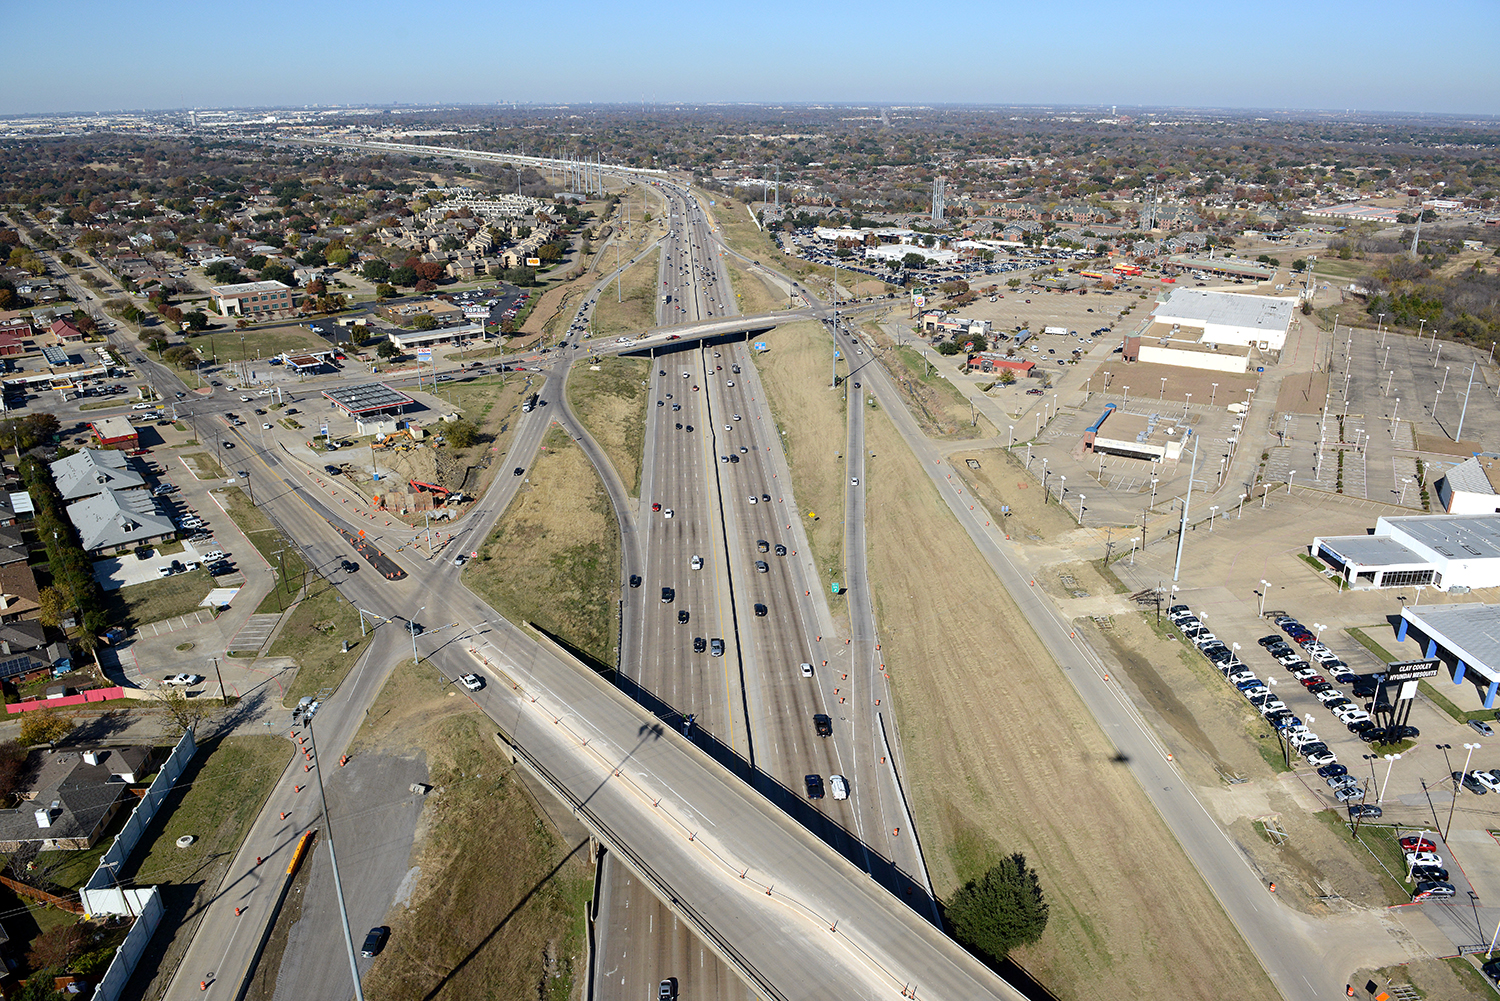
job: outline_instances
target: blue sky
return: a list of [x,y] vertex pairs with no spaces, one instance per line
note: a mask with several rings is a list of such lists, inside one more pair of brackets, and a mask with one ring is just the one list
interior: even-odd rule
[[384,103],[715,101],[1149,105],[1380,110],[1500,114],[1500,4],[1493,0],[1449,0],[1429,8],[1380,0],[1289,5],[1223,2],[941,2],[672,3],[655,0],[626,4],[581,0],[572,4],[413,2],[311,2],[278,5],[80,0],[62,7],[11,0],[2,6],[11,44],[0,68],[0,114],[152,108]]

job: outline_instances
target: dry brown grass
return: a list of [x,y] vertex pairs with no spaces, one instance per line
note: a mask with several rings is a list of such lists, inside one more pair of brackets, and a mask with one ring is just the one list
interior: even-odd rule
[[464,583],[512,622],[530,621],[562,638],[601,663],[613,666],[616,660],[620,550],[618,530],[609,500],[583,450],[565,433],[553,427],[526,475],[526,481],[493,534],[479,548],[479,559],[469,562]]
[[867,440],[883,470],[870,478],[868,516],[870,572],[905,754],[915,816],[938,893],[945,897],[1000,855],[1020,851],[1037,868],[1052,914],[1043,938],[1012,957],[1059,997],[1068,1001],[1133,996],[1217,998],[1227,982],[1250,994],[1274,995],[1274,989],[1187,858],[1162,829],[1160,818],[1130,773],[1112,762],[1115,751],[886,418],[870,415]]
[[789,301],[778,292],[768,287],[762,279],[748,271],[734,259],[726,257],[726,264],[732,286],[736,293],[740,312],[747,315],[756,315],[775,311],[786,307]]
[[600,359],[596,366],[578,362],[569,374],[567,389],[569,404],[589,432],[605,451],[628,492],[638,498],[644,443],[644,425],[647,399],[646,384],[649,368],[648,360],[613,356]]
[[422,873],[408,906],[394,909],[390,947],[372,966],[363,984],[369,997],[446,999],[496,997],[567,1001],[583,965],[581,908],[590,895],[592,871],[584,852],[562,842],[536,812],[506,756],[493,741],[493,723],[454,687],[438,684],[434,671],[404,663],[395,669],[351,747],[400,755],[422,754],[426,759],[434,792],[425,804],[412,862]]
[[612,336],[624,333],[641,333],[655,326],[657,298],[656,285],[660,253],[657,249],[624,272],[622,286],[618,293],[612,283],[601,294],[594,308],[593,333],[597,337]]
[[843,569],[844,493],[846,463],[842,457],[847,434],[843,393],[828,386],[832,340],[820,323],[803,322],[778,327],[763,337],[771,347],[755,361],[780,431],[809,543],[823,579],[836,581]]

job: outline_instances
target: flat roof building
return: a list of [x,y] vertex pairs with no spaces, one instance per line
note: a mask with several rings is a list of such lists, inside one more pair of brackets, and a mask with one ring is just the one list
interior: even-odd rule
[[411,397],[384,384],[366,384],[368,385],[343,387],[325,391],[323,395],[330,400],[332,405],[343,411],[347,415],[357,417],[389,412],[400,413],[409,405],[415,402]]
[[1153,325],[1162,325],[1181,331],[1202,331],[1196,339],[1205,344],[1255,346],[1262,350],[1281,350],[1284,346],[1297,302],[1295,297],[1270,297],[1200,289],[1176,289],[1153,312]]
[[286,317],[296,315],[296,293],[288,286],[278,281],[259,281],[212,287],[211,291],[216,309],[221,315],[243,317],[251,320]]
[[1317,537],[1312,542],[1312,553],[1335,571],[1347,586],[1354,589],[1424,586],[1465,594],[1469,590],[1500,586],[1500,515],[1443,515],[1379,517],[1372,535]]
[[90,426],[103,446],[122,446],[135,447],[138,443],[138,431],[126,417],[110,417],[91,422]]
[[1479,679],[1469,679],[1481,689],[1484,708],[1493,709],[1500,686],[1500,606],[1475,603],[1421,607],[1403,607],[1397,634],[1398,640],[1405,640],[1413,627],[1425,640],[1424,655],[1448,662],[1454,684],[1463,685],[1471,668]]

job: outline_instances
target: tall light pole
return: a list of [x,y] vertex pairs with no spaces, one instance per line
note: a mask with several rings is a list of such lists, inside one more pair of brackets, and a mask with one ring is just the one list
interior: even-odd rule
[[1402,484],[1403,484],[1398,506],[1404,506],[1404,498],[1407,487],[1411,483],[1411,478],[1402,477]]
[[1184,417],[1186,417],[1190,406],[1191,399],[1192,393],[1186,393],[1185,396],[1186,396],[1184,410]]
[[1079,520],[1080,528],[1082,525],[1085,496],[1080,494],[1078,499],[1079,503]]
[[1292,482],[1295,475],[1296,470],[1289,470],[1288,477],[1288,494],[1292,493],[1291,492],[1292,486]]
[[1263,617],[1266,594],[1271,583],[1263,578],[1260,582],[1262,586],[1259,596],[1259,609],[1258,613],[1259,617]]
[[1388,785],[1395,760],[1398,760],[1403,756],[1399,753],[1384,754],[1383,757],[1388,763],[1387,775],[1382,783],[1380,793],[1377,799],[1377,805],[1383,803],[1384,793]]
[[1130,557],[1130,564],[1133,568],[1134,562],[1134,557],[1137,545],[1140,541],[1140,537],[1133,537],[1131,541],[1132,543],[1132,549]]
[[414,666],[419,666],[419,662],[416,645],[417,625],[417,618],[425,609],[425,605],[418,609],[417,615],[408,620],[408,628],[411,638],[413,658]]
[[1013,450],[1014,440],[1014,425],[1008,425],[1009,433],[1009,440],[1007,450],[1009,452]]
[[1211,505],[1210,508],[1211,513],[1210,520],[1210,532],[1213,532],[1214,528],[1214,519],[1219,506],[1217,505]]
[[1190,469],[1190,475],[1186,493],[1184,498],[1181,519],[1179,527],[1179,538],[1176,555],[1173,578],[1174,582],[1179,579],[1181,562],[1184,548],[1189,509],[1194,479],[1196,475],[1196,462],[1198,451],[1198,436],[1194,434],[1194,449]]
[[1165,386],[1167,382],[1167,377],[1162,377],[1160,381],[1161,381],[1161,390],[1159,396],[1159,400],[1164,399]]
[[1065,497],[1066,489],[1066,474],[1060,474],[1060,481],[1059,504],[1061,505]]
[[1447,840],[1451,825],[1461,782],[1468,774],[1468,770],[1473,751],[1482,747],[1477,743],[1466,743],[1462,745],[1467,751],[1463,768],[1459,774],[1460,778],[1455,780],[1453,796],[1450,806],[1450,813],[1442,837]]
[[1242,492],[1239,496],[1239,509],[1237,519],[1242,519],[1244,502],[1247,498],[1248,494]]
[[1315,641],[1321,643],[1321,631],[1327,628],[1326,624],[1314,622],[1315,637]]
[[1214,404],[1218,383],[1211,383],[1212,387],[1210,404],[1211,408]]

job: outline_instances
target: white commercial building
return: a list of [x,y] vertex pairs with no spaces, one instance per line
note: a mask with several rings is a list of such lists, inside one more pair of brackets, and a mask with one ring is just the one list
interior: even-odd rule
[[908,254],[916,254],[924,258],[933,265],[948,265],[957,262],[960,256],[952,250],[926,247],[914,244],[882,244],[865,248],[864,255],[867,260],[900,261]]
[[1278,351],[1283,349],[1297,302],[1296,298],[1269,297],[1198,289],[1177,289],[1153,311],[1153,324],[1202,333],[1194,339],[1206,345],[1233,345]]
[[1451,514],[1500,514],[1500,461],[1493,455],[1473,456],[1449,469],[1434,485],[1439,502],[1445,511]]
[[1425,657],[1438,659],[1451,666],[1451,677],[1454,685],[1472,684],[1478,689],[1484,708],[1493,709],[1500,690],[1500,635],[1495,626],[1500,620],[1500,606],[1467,603],[1463,604],[1403,607],[1397,634],[1398,641],[1405,641],[1413,629],[1419,634],[1415,639],[1423,643]]
[[1439,590],[1462,593],[1472,590],[1500,586],[1500,515],[1445,514],[1378,518],[1373,535],[1313,538],[1312,553],[1339,574],[1346,586],[1357,589],[1431,586]]

